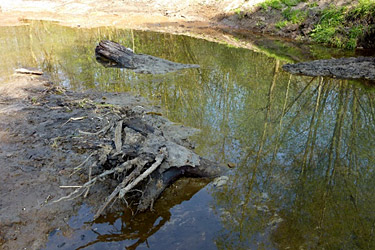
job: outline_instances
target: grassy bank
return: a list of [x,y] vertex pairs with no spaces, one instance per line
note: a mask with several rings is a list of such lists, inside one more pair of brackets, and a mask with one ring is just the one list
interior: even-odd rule
[[[326,6],[319,7],[319,1],[295,0],[267,0],[260,5],[263,11],[274,9],[281,11],[282,19],[274,25],[278,29],[282,29],[289,25],[296,24],[302,27],[313,24],[313,28],[307,35],[313,41],[337,47],[351,49],[361,46],[366,46],[369,41],[366,41],[367,36],[371,37],[375,29],[375,0],[362,0],[350,2],[341,6],[338,6],[332,3]],[[302,3],[303,7],[297,8]]]
[[250,20],[257,21],[256,24],[249,25],[249,28],[259,29],[263,32],[275,34],[301,40],[313,41],[327,45],[341,48],[352,49],[359,47],[371,48],[375,48],[375,0],[332,1],[330,2],[319,0],[266,0],[251,10],[241,12],[241,22],[246,24],[243,17],[247,17]]
[[369,41],[365,41],[366,37],[374,32],[375,26],[375,1],[371,0],[360,0],[359,3],[353,6],[346,6],[338,7],[331,5],[320,12],[320,22],[315,25],[315,29],[311,32],[310,36],[314,41],[336,46],[337,47],[342,47],[350,49],[356,48],[361,43],[371,42]]

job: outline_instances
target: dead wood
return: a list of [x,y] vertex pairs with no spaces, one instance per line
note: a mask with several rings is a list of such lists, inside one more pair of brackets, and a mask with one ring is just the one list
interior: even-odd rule
[[[99,149],[91,153],[78,167],[74,168],[74,173],[78,171],[88,171],[88,181],[66,196],[59,199],[55,202],[88,195],[91,187],[98,181],[104,181],[109,179],[116,180],[117,184],[102,204],[98,204],[98,209],[94,218],[98,218],[115,200],[127,202],[128,199],[140,212],[152,207],[154,203],[166,188],[181,177],[193,177],[214,178],[224,173],[227,167],[216,164],[201,157],[193,152],[187,142],[187,137],[197,131],[181,126],[177,126],[163,117],[148,114],[144,111],[138,111],[126,109],[117,109],[112,113],[105,113],[106,119],[98,119],[106,122],[98,132],[80,133],[86,140],[92,140],[91,144],[99,145]],[[90,168],[84,168],[85,164],[90,164]]]
[[134,55],[133,51],[117,43],[109,41],[101,41],[95,50],[96,55],[103,60],[107,59],[116,63],[120,66],[131,69],[135,68],[133,61],[133,57]]
[[193,64],[186,64],[173,62],[168,60],[149,55],[132,53],[134,52],[130,49],[125,47],[115,42],[106,40],[100,42],[96,48],[95,51],[97,61],[106,67],[114,67],[131,69],[137,73],[154,74],[163,74],[174,71],[183,69],[192,68],[199,68],[199,65]]
[[123,120],[120,120],[117,124],[115,131],[115,136],[114,140],[116,151],[120,151],[122,146],[122,139],[121,134],[122,136],[122,130]]
[[344,79],[358,79],[375,80],[375,57],[351,57],[349,58],[345,58],[322,60],[317,60],[308,62],[304,62],[293,64],[285,64],[283,67],[284,70],[293,74],[298,74],[310,76],[324,76],[337,78]]

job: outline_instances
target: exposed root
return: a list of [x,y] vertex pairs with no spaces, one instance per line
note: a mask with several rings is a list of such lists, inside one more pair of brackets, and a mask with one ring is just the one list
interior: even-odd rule
[[120,190],[119,197],[122,198],[124,197],[127,192],[128,192],[134,187],[141,181],[151,174],[152,172],[156,170],[156,168],[160,166],[161,163],[164,159],[166,155],[165,148],[164,148],[160,150],[164,152],[161,152],[160,154],[156,156],[155,160],[156,160],[154,164],[143,173],[139,176],[131,183],[125,187]]
[[[166,187],[182,176],[209,177],[215,177],[222,172],[222,168],[206,160],[202,159],[188,148],[182,145],[186,142],[186,137],[177,138],[178,133],[174,132],[173,136],[168,135],[176,126],[161,116],[156,116],[151,112],[146,115],[144,109],[137,111],[126,109],[116,109],[112,108],[112,112],[108,113],[108,109],[102,113],[99,107],[95,105],[95,119],[91,121],[100,121],[105,124],[99,131],[94,133],[79,131],[82,135],[82,143],[87,143],[98,146],[81,164],[74,168],[73,174],[81,170],[89,161],[93,162],[88,169],[88,181],[81,186],[69,186],[78,188],[68,195],[60,198],[52,203],[76,198],[81,196],[88,197],[91,187],[99,181],[110,179],[114,180],[118,183],[98,209],[94,217],[96,219],[109,207],[117,201],[122,201],[131,209],[129,204],[136,204],[139,212],[151,207]],[[92,102],[84,100],[83,104]],[[70,119],[64,125],[68,123]]]

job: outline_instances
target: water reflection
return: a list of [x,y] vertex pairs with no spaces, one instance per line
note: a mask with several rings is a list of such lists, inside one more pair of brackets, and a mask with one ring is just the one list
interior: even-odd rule
[[65,232],[56,232],[50,235],[49,240],[45,249],[104,249],[122,249],[216,249],[214,242],[212,241],[215,231],[209,230],[220,226],[218,219],[209,216],[211,212],[207,203],[200,200],[211,200],[206,192],[201,190],[207,185],[208,181],[203,179],[180,179],[164,192],[161,198],[155,204],[152,211],[148,211],[140,214],[133,214],[131,210],[126,208],[122,211],[110,213],[92,222],[93,215],[86,204],[82,207],[77,216],[73,216],[68,223],[74,232],[71,237],[67,237]]
[[[215,248],[224,249],[275,248],[280,249],[319,248],[338,249],[374,248],[374,191],[375,97],[374,89],[352,81],[294,76],[282,71],[282,60],[259,53],[181,36],[144,32],[134,32],[109,28],[89,29],[76,29],[58,26],[50,23],[33,23],[26,27],[0,28],[1,44],[10,54],[8,63],[1,62],[0,77],[5,77],[17,66],[34,66],[48,72],[53,80],[74,89],[96,89],[100,91],[133,91],[160,103],[171,120],[201,129],[201,133],[195,138],[198,153],[219,162],[234,162],[237,166],[230,174],[229,184],[221,189],[209,188],[211,196],[206,195],[207,187],[195,194],[202,186],[189,193],[178,202],[166,200],[152,213],[133,218],[129,213],[111,215],[89,226],[103,229],[103,233],[91,235],[81,247],[99,248],[104,246],[112,246],[117,241],[130,249],[147,247],[147,242],[152,242],[153,248],[168,249],[199,249]],[[139,75],[125,69],[105,68],[96,63],[93,50],[100,39],[112,39],[140,53],[149,54],[177,62],[202,65],[200,69],[191,69],[163,75]],[[200,214],[195,216],[196,221],[187,228],[181,223],[171,223],[178,218],[187,224],[189,213],[196,211]],[[109,231],[105,228],[111,224],[116,225],[117,231]],[[177,203],[190,199],[181,206]],[[192,241],[195,245],[186,244]]]
[[[269,235],[274,247],[282,249],[311,248],[337,249],[345,245],[349,249],[363,248],[370,249],[374,247],[373,231],[375,219],[373,202],[374,172],[372,168],[374,164],[374,91],[344,80],[335,80],[323,78],[313,79],[308,82],[295,81],[292,76],[280,86],[279,64],[275,62],[274,79],[270,82],[268,91],[263,93],[265,102],[257,110],[259,114],[248,121],[248,110],[254,110],[254,102],[246,101],[243,109],[237,111],[237,120],[241,129],[237,130],[240,147],[245,149],[229,185],[221,192],[213,192],[216,202],[216,210],[222,214],[225,229],[217,240],[219,245],[232,249],[246,249],[249,240],[256,240],[259,235]],[[257,122],[257,126],[248,126]],[[272,229],[276,221],[278,226]],[[268,248],[266,243],[260,242]]]

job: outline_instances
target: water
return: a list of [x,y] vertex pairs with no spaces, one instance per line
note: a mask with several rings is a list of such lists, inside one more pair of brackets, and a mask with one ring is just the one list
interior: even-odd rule
[[[375,174],[374,170],[375,152],[375,92],[373,87],[354,81],[294,76],[282,71],[281,66],[293,57],[280,56],[274,52],[260,53],[182,36],[107,28],[79,29],[63,27],[50,23],[35,22],[26,27],[8,27],[0,29],[0,45],[9,55],[0,64],[0,79],[5,79],[15,68],[23,66],[36,67],[49,74],[52,81],[75,90],[96,89],[100,91],[128,91],[145,96],[163,107],[168,118],[176,122],[201,129],[201,133],[193,138],[197,145],[196,151],[203,156],[219,162],[232,162],[237,165],[230,173],[228,185],[219,190],[200,180],[184,180],[173,186],[156,205],[155,211],[133,217],[126,209],[123,214],[112,214],[93,222],[90,207],[84,204],[79,213],[68,222],[72,232],[70,237],[58,230],[51,232],[46,249],[146,249],[310,249],[370,249],[375,247],[374,233],[375,217]],[[164,75],[141,75],[125,69],[105,68],[95,61],[94,48],[101,39],[111,39],[131,48],[136,52],[149,54],[177,62],[202,65],[200,69],[190,69]],[[330,53],[337,55],[338,51],[314,50],[305,57],[329,57]],[[294,48],[293,52],[300,58],[304,53]]]

